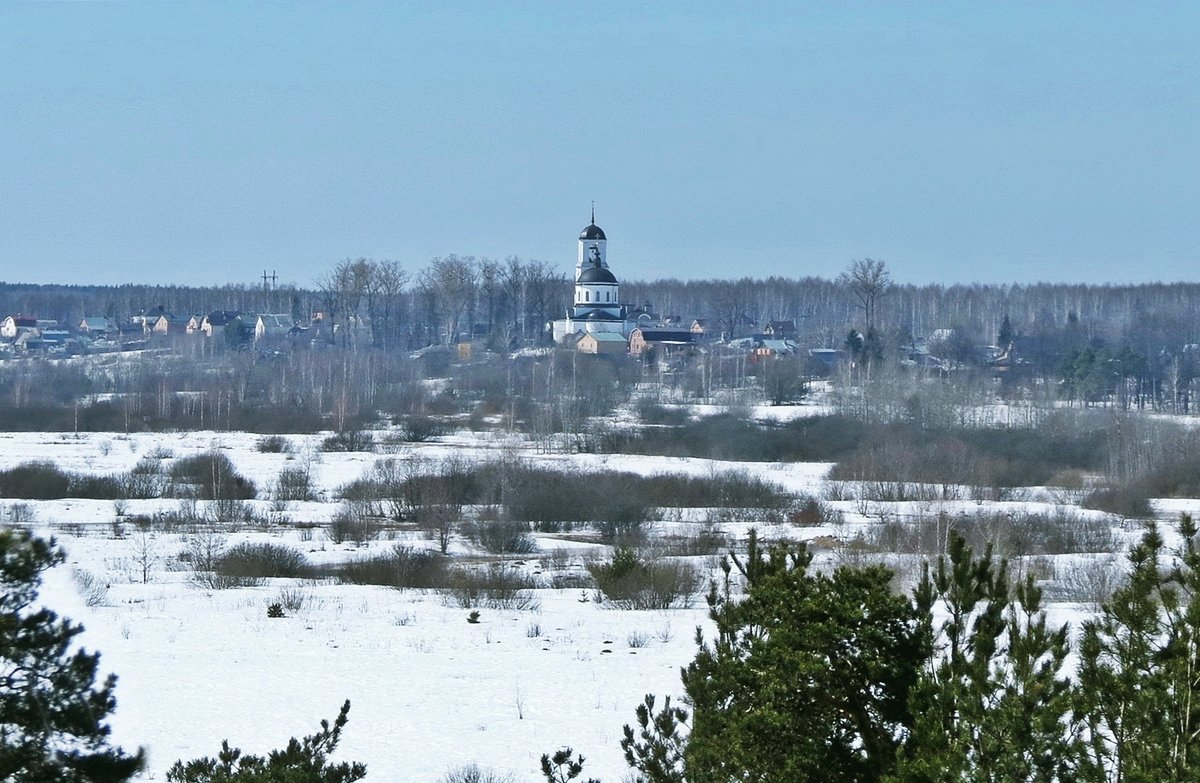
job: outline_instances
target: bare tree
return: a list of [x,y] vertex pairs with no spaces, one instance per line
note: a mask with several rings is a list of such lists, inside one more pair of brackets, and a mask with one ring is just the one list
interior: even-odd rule
[[366,294],[367,300],[367,314],[370,325],[373,346],[379,348],[394,347],[397,339],[403,290],[408,281],[408,275],[396,261],[384,260],[377,262],[369,262]]
[[148,584],[151,573],[157,566],[161,560],[161,554],[156,538],[144,529],[141,529],[136,536],[130,539],[130,551],[132,563],[143,584]]
[[849,291],[856,301],[858,307],[864,311],[867,330],[874,328],[875,324],[877,302],[891,290],[891,280],[884,261],[865,258],[852,261],[848,269],[839,276],[838,283]]
[[457,341],[465,319],[468,333],[471,329],[470,318],[473,311],[478,279],[477,263],[473,257],[462,257],[451,255],[444,258],[434,258],[417,280],[427,305],[432,310],[446,344],[452,344]]
[[528,271],[517,256],[510,256],[506,259],[502,274],[501,283],[511,315],[510,320],[512,328],[512,338],[522,342],[526,339],[528,282]]

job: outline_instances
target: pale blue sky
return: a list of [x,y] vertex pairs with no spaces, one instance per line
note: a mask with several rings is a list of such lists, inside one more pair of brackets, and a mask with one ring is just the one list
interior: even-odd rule
[[0,4],[0,280],[38,282],[254,283],[264,267],[304,286],[347,255],[397,259],[414,271],[436,254],[518,255],[573,267],[576,238],[594,198],[614,272],[626,278],[837,275],[853,257],[882,258],[901,282],[1174,281],[1200,278],[1200,3],[646,3],[398,3]]

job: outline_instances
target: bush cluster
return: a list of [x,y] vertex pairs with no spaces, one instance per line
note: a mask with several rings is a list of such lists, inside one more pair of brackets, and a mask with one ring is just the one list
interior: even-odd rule
[[374,450],[374,439],[371,433],[362,430],[353,429],[337,432],[325,438],[322,442],[322,450],[328,452],[369,452]]
[[1066,470],[1096,470],[1104,465],[1106,433],[1099,429],[1078,430],[989,428],[944,430],[923,428],[913,424],[873,425],[867,439],[857,448],[840,459],[831,471],[830,479],[998,487],[1041,486]]
[[423,550],[416,550],[408,546],[398,545],[387,552],[354,559],[342,566],[337,572],[342,581],[352,584],[378,585],[401,589],[408,588],[424,589],[447,585],[447,558],[437,553]]
[[1021,557],[1039,555],[1088,554],[1120,551],[1120,542],[1108,520],[1083,515],[1077,512],[1059,509],[1048,513],[1008,514],[989,512],[957,517],[945,514],[915,523],[889,522],[872,527],[866,541],[876,551],[931,555],[942,554],[951,534],[960,537],[974,550],[983,551],[989,546],[1004,557]]
[[33,500],[80,498],[103,500],[115,500],[152,497],[158,497],[162,491],[161,482],[156,479],[156,474],[141,472],[142,462],[128,474],[97,475],[76,473],[65,471],[48,462],[30,462],[0,472],[0,497]]
[[589,564],[588,569],[597,584],[602,600],[617,608],[643,610],[662,610],[690,606],[701,581],[697,568],[687,561],[663,559],[645,560],[632,547],[618,547],[609,561]]
[[219,451],[214,450],[203,454],[179,459],[171,465],[168,474],[170,478],[169,496],[207,500],[238,500],[251,499],[256,496],[256,488],[253,482],[237,472],[228,456]]
[[538,604],[532,591],[540,586],[536,579],[517,568],[500,563],[493,563],[484,568],[459,567],[450,571],[449,597],[458,606],[465,608],[482,608],[517,610],[529,610],[538,608]]
[[732,415],[718,415],[670,426],[653,427],[612,436],[606,443],[608,450],[623,453],[689,457],[744,461],[834,461],[858,447],[867,436],[867,427],[857,419],[841,416],[819,416],[782,423],[749,421]]
[[529,529],[528,523],[513,520],[497,519],[492,520],[482,519],[474,522],[467,527],[466,533],[469,538],[487,552],[493,554],[530,554],[537,551],[537,544]]

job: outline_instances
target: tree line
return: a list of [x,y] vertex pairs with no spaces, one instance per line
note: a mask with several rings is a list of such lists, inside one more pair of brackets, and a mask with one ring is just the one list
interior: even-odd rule
[[[900,284],[881,261],[865,259],[853,261],[839,279],[775,276],[764,279],[686,280],[671,278],[622,280],[622,300],[662,317],[705,320],[713,333],[734,337],[752,333],[771,321],[796,321],[801,343],[807,347],[840,348],[848,329],[876,331],[895,347],[942,329],[956,329],[976,345],[997,343],[1006,318],[1010,335],[1027,341],[1026,354],[1040,357],[1067,330],[1089,342],[1129,348],[1144,355],[1200,341],[1200,283],[1120,285],[1072,284]],[[268,287],[237,285],[202,287],[140,285],[76,286],[0,283],[0,313],[36,315],[72,325],[91,315],[127,317],[161,308],[181,316],[222,309],[259,313],[286,313],[303,322],[318,312],[347,331],[339,340],[348,347],[412,348],[476,338],[501,347],[548,341],[544,324],[562,315],[571,303],[570,266],[509,256],[505,260],[448,254],[412,270],[395,261],[360,258],[341,260],[310,283]]]

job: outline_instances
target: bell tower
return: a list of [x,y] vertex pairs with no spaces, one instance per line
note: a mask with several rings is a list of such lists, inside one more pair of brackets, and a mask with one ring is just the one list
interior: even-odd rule
[[576,266],[576,279],[585,267],[596,266],[607,269],[606,246],[606,235],[595,223],[594,206],[593,202],[590,224],[581,231],[579,238],[578,256]]

